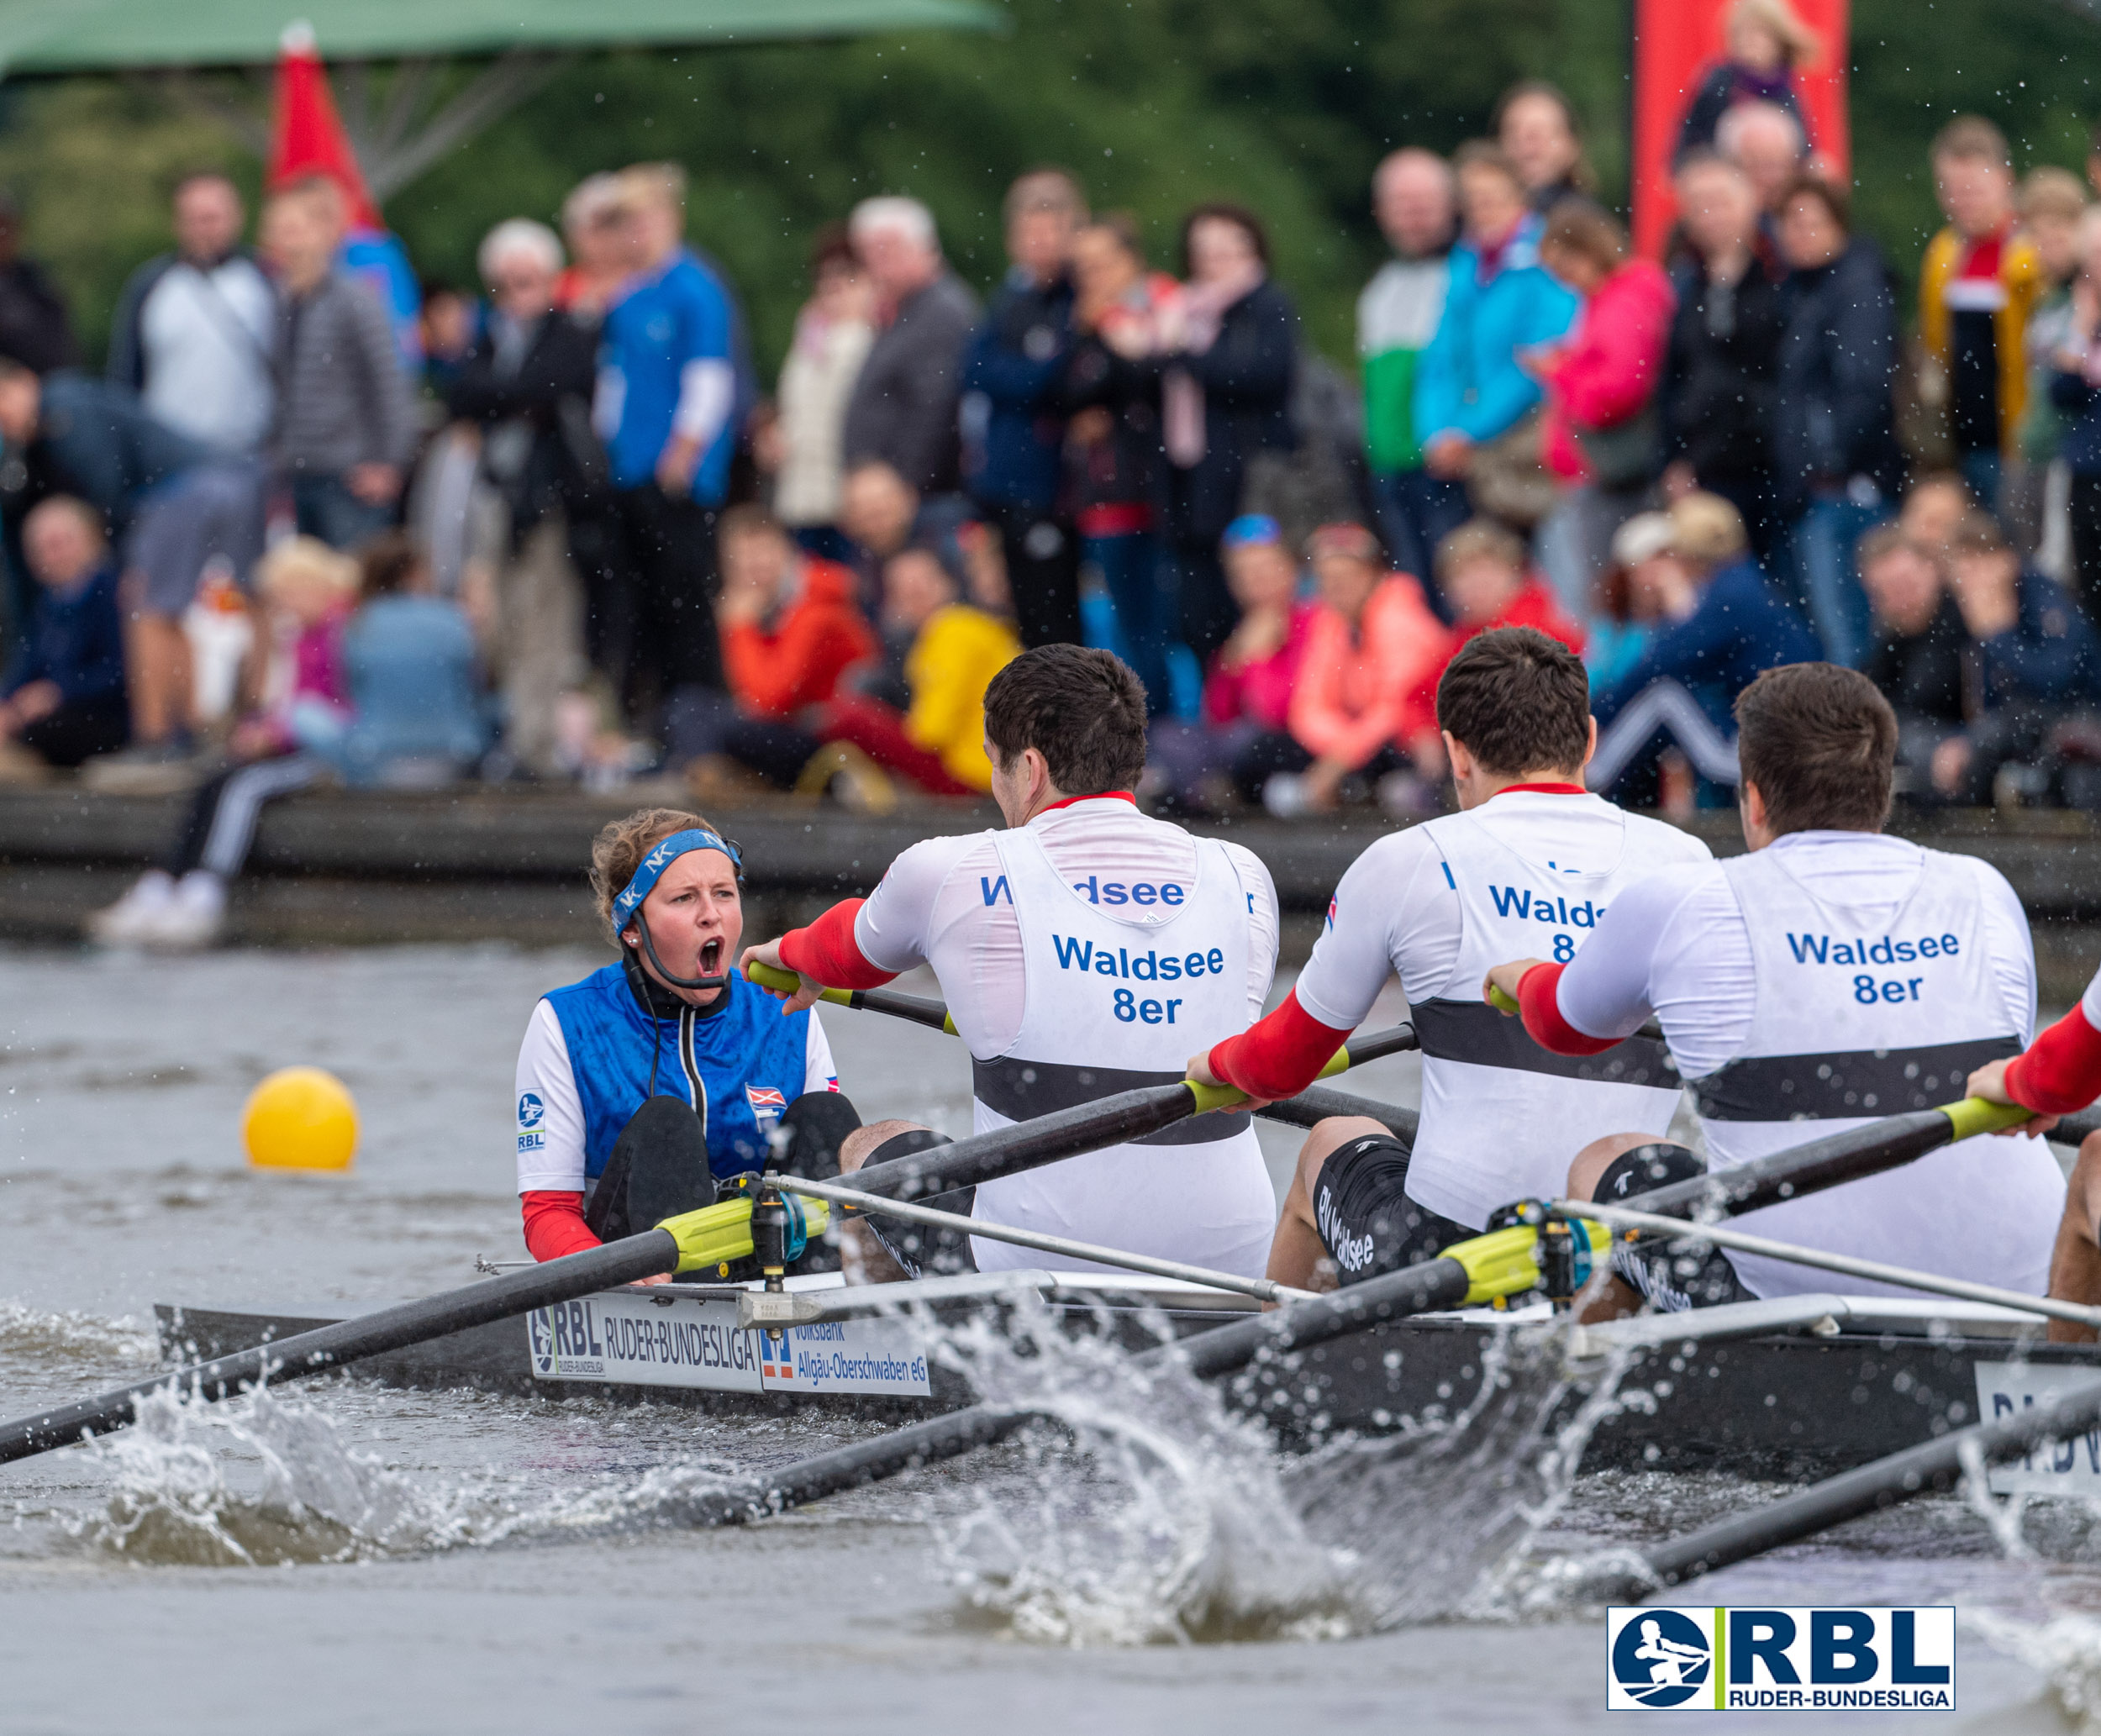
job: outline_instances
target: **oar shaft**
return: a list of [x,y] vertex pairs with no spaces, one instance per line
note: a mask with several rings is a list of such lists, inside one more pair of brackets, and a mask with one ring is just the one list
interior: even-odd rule
[[1682,1220],[1606,1204],[1563,1201],[1557,1204],[1572,1216],[1593,1218],[1616,1228],[1630,1228],[1672,1239],[1705,1241],[1725,1248],[1855,1277],[2064,1320],[2090,1328],[2101,1328],[2101,1309],[1991,1285],[1955,1279],[1880,1262],[1784,1243],[1709,1223],[1688,1227]]
[[[977,1406],[813,1457],[712,1491],[692,1512],[698,1523],[732,1524],[761,1518],[919,1467],[954,1458],[1011,1435],[1038,1412],[995,1406]],[[1471,1281],[1458,1262],[1440,1259],[1219,1328],[1143,1353],[1134,1360],[1145,1365],[1184,1356],[1195,1374],[1208,1378],[1233,1372],[1262,1357],[1311,1347],[1349,1332],[1432,1310],[1457,1306]]]
[[1197,1113],[1198,1097],[1190,1086],[1176,1084],[1140,1088],[958,1140],[950,1144],[867,1166],[856,1172],[856,1185],[863,1192],[888,1198],[914,1198],[978,1184],[1154,1134]]
[[0,1463],[29,1456],[133,1423],[138,1400],[170,1386],[212,1401],[265,1381],[290,1380],[339,1367],[456,1331],[515,1317],[674,1269],[680,1260],[678,1245],[668,1231],[656,1229],[426,1299],[356,1317],[267,1344],[183,1368],[0,1427]]
[[1322,1120],[1339,1117],[1362,1117],[1379,1122],[1411,1148],[1419,1127],[1418,1112],[1315,1085],[1293,1097],[1271,1103],[1255,1112],[1258,1118],[1303,1128],[1311,1128]]
[[1759,1509],[1737,1515],[1643,1552],[1651,1568],[1667,1584],[1678,1582],[1817,1533],[1851,1518],[1931,1492],[1952,1487],[1964,1473],[1963,1457],[1972,1449],[1988,1464],[2012,1457],[2049,1439],[2078,1434],[2101,1420],[2101,1379],[2044,1397],[2005,1419],[1955,1432],[1840,1474]]
[[777,1179],[781,1191],[810,1196],[862,1211],[1102,1265],[1191,1282],[1272,1302],[1306,1297],[1314,1294],[1264,1278],[1251,1278],[1178,1261],[1145,1255],[945,1211],[884,1199],[849,1186],[784,1176]]
[[1956,1130],[1946,1113],[1936,1108],[1893,1116],[1738,1165],[1732,1165],[1651,1192],[1640,1201],[1640,1209],[1659,1216],[1688,1219],[1709,1210],[1734,1216],[1900,1165],[1952,1141]]

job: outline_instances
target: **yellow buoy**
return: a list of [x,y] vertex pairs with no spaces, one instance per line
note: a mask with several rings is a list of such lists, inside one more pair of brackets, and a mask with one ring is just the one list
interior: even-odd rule
[[244,1109],[242,1132],[250,1161],[255,1166],[315,1170],[345,1170],[351,1165],[360,1132],[356,1109],[350,1092],[333,1074],[312,1066],[292,1066],[271,1073],[257,1086]]

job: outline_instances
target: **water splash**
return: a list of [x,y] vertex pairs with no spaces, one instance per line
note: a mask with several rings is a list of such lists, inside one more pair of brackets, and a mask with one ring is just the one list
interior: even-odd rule
[[2077,1736],[2101,1736],[2101,1622],[2078,1613],[2062,1613],[2039,1623],[2030,1623],[1997,1612],[1977,1610],[1962,1612],[1961,1624],[1994,1649],[2040,1672],[2046,1679],[2049,1697]]
[[[331,1418],[310,1405],[279,1401],[264,1388],[223,1406],[188,1402],[170,1387],[140,1401],[135,1426],[97,1440],[92,1449],[113,1474],[113,1487],[101,1512],[62,1522],[72,1536],[97,1549],[142,1562],[208,1566],[316,1563],[442,1547],[467,1540],[473,1497],[424,1495],[372,1457],[348,1448]],[[252,1468],[244,1455],[260,1460],[260,1489],[240,1486]]]
[[157,1355],[157,1338],[152,1327],[130,1316],[108,1320],[75,1311],[56,1313],[34,1310],[15,1301],[0,1301],[0,1357],[12,1365],[35,1363],[75,1364],[83,1357],[103,1363],[151,1363]]
[[222,1567],[308,1565],[406,1557],[543,1540],[586,1541],[690,1526],[702,1515],[705,1497],[750,1466],[717,1458],[685,1458],[645,1470],[608,1469],[550,1493],[519,1474],[413,1481],[374,1454],[350,1446],[334,1419],[317,1404],[256,1389],[224,1403],[205,1402],[168,1386],[140,1403],[136,1424],[96,1440],[90,1449],[112,1478],[107,1501],[86,1515],[54,1514],[60,1530],[84,1548],[143,1565]]
[[1340,1439],[1303,1457],[1281,1455],[1263,1428],[1228,1409],[1220,1391],[1177,1368],[1137,1365],[1103,1339],[1071,1337],[1022,1311],[1003,1337],[983,1327],[958,1332],[936,1350],[964,1368],[985,1398],[1035,1407],[1058,1425],[1026,1439],[1021,1475],[987,1480],[965,1516],[935,1520],[941,1559],[974,1618],[1026,1640],[1074,1646],[1346,1637],[1427,1619],[1503,1613],[1512,1606],[1514,1564],[1563,1501],[1583,1441],[1614,1406],[1609,1377],[1565,1426],[1549,1427],[1565,1391],[1556,1333],[1500,1334],[1487,1343],[1480,1386],[1460,1412],[1404,1421],[1393,1435]]

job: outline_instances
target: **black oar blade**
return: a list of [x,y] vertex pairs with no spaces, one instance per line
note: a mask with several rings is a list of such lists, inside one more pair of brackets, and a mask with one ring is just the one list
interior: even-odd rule
[[0,1427],[0,1464],[32,1455],[132,1423],[138,1400],[171,1385],[208,1400],[221,1399],[264,1380],[288,1380],[329,1370],[470,1328],[522,1315],[676,1268],[680,1256],[677,1242],[667,1231],[655,1230],[430,1297],[331,1324],[269,1344],[181,1369]]

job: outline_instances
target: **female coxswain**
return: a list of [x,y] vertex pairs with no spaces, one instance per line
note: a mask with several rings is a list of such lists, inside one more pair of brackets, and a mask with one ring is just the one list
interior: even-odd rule
[[763,1167],[777,1132],[787,1136],[784,1160],[798,1173],[836,1175],[838,1144],[860,1122],[839,1088],[827,1039],[813,1010],[788,1012],[732,970],[743,931],[740,852],[709,822],[692,813],[650,808],[607,825],[592,846],[591,886],[620,959],[536,1003],[517,1065],[517,1177],[528,1250],[543,1262],[647,1228],[666,1217],[713,1204],[718,1184]]

